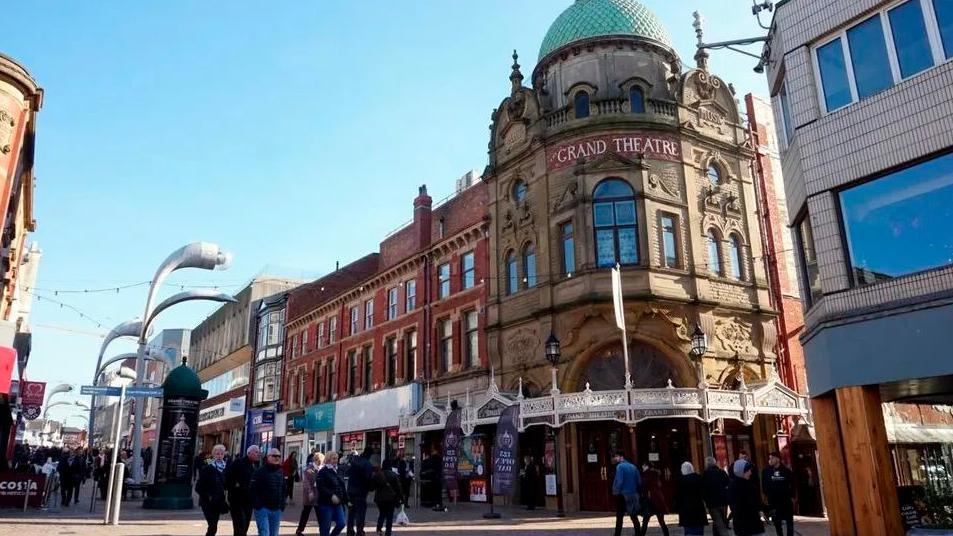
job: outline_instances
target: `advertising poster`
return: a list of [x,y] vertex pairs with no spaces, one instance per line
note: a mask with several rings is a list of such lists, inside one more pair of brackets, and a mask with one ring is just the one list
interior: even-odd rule
[[178,483],[191,485],[193,462],[197,436],[199,406],[201,401],[194,399],[178,397],[165,400],[162,410],[162,415],[159,433],[159,443],[155,483]]
[[45,396],[45,392],[46,382],[23,381],[21,385],[21,400],[23,417],[28,420],[33,420],[40,416]]
[[20,473],[0,473],[0,506],[22,508],[24,501],[24,494],[29,493],[28,505],[38,508],[42,506],[43,496],[43,491],[45,487],[46,476]]
[[555,439],[551,437],[545,440],[544,447],[544,454],[543,458],[544,472],[546,474],[555,473]]
[[726,438],[724,435],[713,435],[712,438],[714,452],[717,463],[720,468],[725,469],[729,464],[729,456]]
[[469,492],[469,500],[472,502],[487,502],[487,481],[484,479],[474,479],[470,481]]
[[518,427],[519,405],[513,405],[505,409],[501,414],[497,429],[493,452],[493,463],[494,493],[502,495],[512,495],[515,491],[515,483],[518,466]]
[[486,471],[485,465],[486,461],[485,453],[486,437],[482,434],[476,434],[463,438],[459,456],[458,469],[458,476],[462,478],[481,477],[485,475]]
[[461,422],[461,411],[459,408],[453,410],[447,418],[443,446],[443,469],[442,474],[445,490],[458,490],[457,469],[459,458],[459,451],[461,444],[462,435]]

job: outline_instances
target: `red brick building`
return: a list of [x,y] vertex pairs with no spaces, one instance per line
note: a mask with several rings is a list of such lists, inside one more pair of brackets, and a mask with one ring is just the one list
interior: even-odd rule
[[[282,398],[288,425],[286,451],[313,447],[358,450],[370,444],[381,454],[397,447],[411,449],[397,436],[398,416],[416,410],[422,397],[421,385],[440,379],[440,389],[452,391],[473,377],[484,376],[489,365],[484,335],[487,267],[486,186],[479,181],[435,207],[424,185],[413,203],[414,221],[383,240],[376,252],[290,293],[287,311],[285,369]],[[333,429],[316,429],[313,416],[304,410],[334,401]]]

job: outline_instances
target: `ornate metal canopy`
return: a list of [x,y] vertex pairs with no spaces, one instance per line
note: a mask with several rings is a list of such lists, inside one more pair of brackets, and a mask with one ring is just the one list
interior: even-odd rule
[[[463,431],[469,436],[478,425],[496,423],[503,409],[513,404],[520,404],[519,431],[535,425],[558,427],[570,422],[615,421],[632,425],[647,419],[672,418],[692,418],[709,423],[719,419],[734,419],[749,426],[759,414],[802,417],[809,425],[813,422],[808,399],[782,384],[775,373],[769,379],[749,387],[743,381],[737,390],[713,389],[706,385],[690,388],[675,388],[669,380],[667,387],[655,389],[632,389],[593,391],[588,386],[581,392],[553,394],[536,398],[510,397],[500,392],[491,377],[490,386],[482,396],[477,397],[478,403],[472,404],[469,392],[461,414]],[[400,418],[400,433],[412,433],[444,429],[450,404],[442,405],[436,404],[429,391],[422,408],[414,414]]]

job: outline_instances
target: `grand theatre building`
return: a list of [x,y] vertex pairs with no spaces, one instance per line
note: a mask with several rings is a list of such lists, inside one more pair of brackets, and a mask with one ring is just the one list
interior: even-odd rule
[[[509,94],[493,112],[488,165],[489,266],[486,335],[492,374],[474,381],[465,394],[432,389],[420,410],[402,421],[402,433],[426,433],[442,430],[454,401],[462,408],[463,433],[492,435],[501,408],[519,403],[520,455],[531,454],[541,462],[550,484],[540,491],[549,507],[573,510],[611,510],[612,451],[625,450],[630,460],[657,466],[667,493],[672,493],[681,463],[687,460],[702,468],[705,455],[714,455],[723,466],[745,449],[762,468],[771,450],[792,451],[792,432],[811,422],[804,398],[785,386],[783,362],[778,364],[776,314],[766,277],[751,142],[730,86],[707,69],[707,56],[696,56],[696,68],[685,68],[659,18],[635,0],[577,0],[555,20],[544,39],[528,87],[515,53]],[[623,336],[614,316],[611,268],[620,265],[629,367],[624,364]],[[547,359],[547,341],[561,344],[554,368]],[[799,462],[813,464],[811,455]]]

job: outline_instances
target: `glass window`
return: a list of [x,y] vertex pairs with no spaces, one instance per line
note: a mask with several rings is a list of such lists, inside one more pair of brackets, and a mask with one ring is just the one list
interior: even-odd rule
[[519,282],[517,266],[516,252],[510,251],[507,257],[506,265],[507,281],[507,294],[513,294],[517,292],[519,288]]
[[408,382],[412,381],[416,378],[417,358],[417,331],[410,331],[405,336],[405,378]]
[[527,185],[523,180],[518,180],[514,183],[513,190],[513,198],[517,203],[521,203],[525,200],[527,191]]
[[953,264],[953,234],[950,230],[950,223],[953,219],[953,154],[948,154],[840,192],[840,198],[846,235],[856,284],[869,284],[947,265]]
[[283,319],[281,313],[274,312],[269,314],[268,324],[269,322],[268,335],[268,345],[278,345],[283,338]]
[[535,248],[531,243],[524,248],[523,255],[524,278],[524,282],[527,288],[531,288],[536,286],[537,282],[536,257]]
[[590,103],[589,94],[584,91],[578,91],[574,97],[574,110],[575,118],[577,119],[589,117],[590,113]]
[[416,291],[416,280],[408,280],[405,285],[405,290],[406,294],[405,303],[406,311],[409,312],[415,309]]
[[328,383],[328,396],[332,399],[336,398],[338,391],[338,386],[337,377],[338,379],[337,361],[335,357],[332,357],[329,364]]
[[348,354],[348,366],[347,387],[348,393],[353,395],[356,391],[356,384],[358,377],[358,356],[356,350],[351,350]]
[[677,228],[676,218],[671,215],[663,214],[660,219],[661,225],[663,256],[663,265],[670,268],[676,268],[679,266],[678,259],[677,240],[676,236]]
[[720,256],[720,242],[714,230],[710,230],[707,235],[709,266],[709,270],[711,274],[719,276],[722,275]]
[[396,380],[397,360],[397,339],[392,337],[385,342],[386,362],[386,368],[385,372],[387,385],[391,386],[395,385]]
[[791,114],[789,98],[786,89],[786,85],[783,84],[779,92],[779,98],[781,113],[782,125],[786,143],[790,143],[795,134],[793,119]]
[[449,296],[450,292],[450,263],[445,263],[438,266],[438,300]]
[[372,347],[368,346],[365,346],[362,351],[363,355],[363,373],[362,384],[363,392],[369,392],[374,388],[373,381],[373,354]]
[[298,334],[293,334],[291,340],[291,358],[294,359],[298,356]]
[[306,370],[301,370],[298,374],[298,407],[301,407],[305,406],[306,396],[306,389],[307,375]]
[[800,253],[802,287],[808,290],[806,294],[808,308],[810,307],[822,297],[823,293],[820,282],[817,256],[814,241],[812,226],[809,215],[805,214],[795,228],[796,236]]
[[272,402],[278,399],[279,390],[278,387],[281,383],[281,368],[278,363],[271,362],[257,367],[255,373],[255,382],[254,403],[255,405]]
[[323,365],[315,364],[314,369],[314,374],[313,397],[315,402],[319,402],[323,399],[321,392],[323,384]]
[[907,78],[933,66],[933,59],[926,26],[920,0],[909,0],[887,12],[897,58],[902,78]]
[[863,99],[893,86],[893,80],[880,15],[876,15],[846,31],[849,45],[852,65],[858,98]]
[[933,6],[939,29],[943,45],[945,58],[949,58],[953,57],[953,3],[948,0],[933,0]]
[[440,371],[444,373],[448,372],[452,364],[452,323],[448,318],[439,322],[440,346]]
[[570,274],[575,271],[575,263],[573,227],[572,223],[565,223],[560,226],[560,233],[562,248],[562,252],[563,270],[564,274]]
[[743,280],[742,261],[742,247],[740,238],[736,234],[732,234],[729,241],[730,253],[729,258],[730,262],[731,276],[734,279],[739,280]]
[[713,164],[710,164],[707,169],[707,173],[706,174],[709,181],[712,186],[718,186],[721,182],[721,175],[718,167]]
[[329,343],[335,343],[337,339],[337,317],[331,317],[329,320]]
[[467,366],[472,367],[479,366],[479,346],[478,323],[478,314],[476,310],[472,310],[465,313],[465,326],[466,336],[465,340],[466,344],[466,360]]
[[632,113],[645,113],[645,103],[644,92],[642,88],[634,85],[629,90],[630,107]]
[[462,289],[466,290],[475,287],[475,265],[474,252],[471,251],[464,254],[461,259],[461,271]]
[[371,329],[374,324],[374,299],[370,299],[366,301],[364,306],[365,314],[364,329]]
[[357,333],[359,328],[359,315],[360,315],[358,306],[353,306],[350,310],[350,334],[352,335]]
[[611,267],[617,264],[635,264],[639,263],[637,228],[637,211],[632,188],[622,179],[608,179],[599,184],[594,191],[593,220],[596,238],[596,259],[598,267]]
[[250,363],[246,362],[238,367],[223,373],[203,383],[201,387],[209,392],[209,396],[212,397],[219,395],[236,388],[248,385],[249,381]]
[[839,38],[817,49],[817,58],[827,111],[833,111],[850,104],[852,100],[842,43]]
[[302,356],[310,351],[309,345],[309,339],[310,327],[306,326],[302,334],[302,343],[301,341],[302,349]]
[[392,287],[394,288],[388,289],[388,320],[392,320],[397,318],[398,314],[398,291],[397,287]]
[[318,348],[321,348],[325,346],[325,322],[320,322],[318,326],[317,345]]

